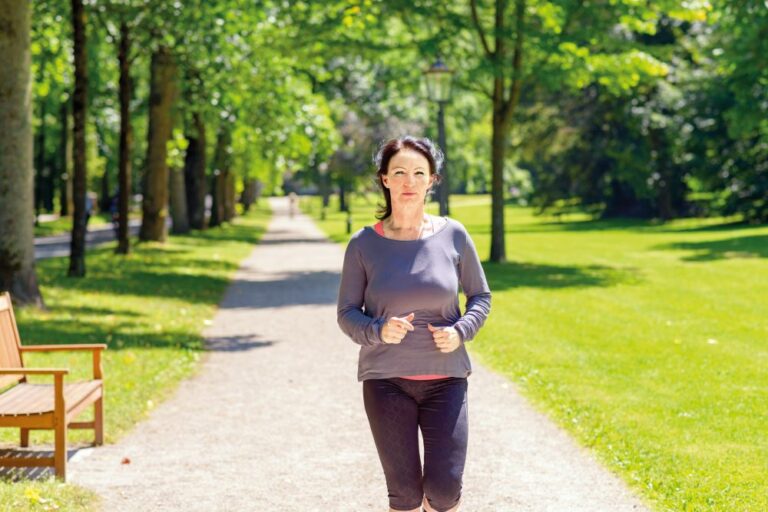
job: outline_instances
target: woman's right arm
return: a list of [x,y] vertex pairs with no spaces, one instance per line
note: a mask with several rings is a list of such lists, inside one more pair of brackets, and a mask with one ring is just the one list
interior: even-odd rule
[[382,318],[378,319],[370,317],[363,311],[365,290],[367,285],[367,278],[358,244],[357,238],[353,236],[348,245],[345,253],[337,304],[337,320],[341,330],[355,342],[364,346],[371,346],[381,344],[381,328],[386,319]]

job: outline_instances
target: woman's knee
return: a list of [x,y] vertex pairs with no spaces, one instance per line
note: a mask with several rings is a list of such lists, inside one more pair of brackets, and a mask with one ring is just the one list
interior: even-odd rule
[[420,478],[396,477],[390,474],[387,479],[387,484],[390,508],[401,511],[409,511],[413,509],[417,509],[421,506],[422,498],[424,494]]
[[448,471],[439,475],[425,475],[423,486],[426,499],[431,507],[438,512],[445,512],[454,509],[461,499],[462,485],[462,474],[455,472]]

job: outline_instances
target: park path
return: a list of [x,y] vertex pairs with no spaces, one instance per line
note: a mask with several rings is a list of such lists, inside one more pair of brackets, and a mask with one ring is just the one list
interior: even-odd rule
[[[105,511],[277,511],[382,512],[387,510],[386,488],[362,406],[361,387],[356,380],[356,347],[337,328],[335,303],[344,248],[327,240],[309,218],[300,215],[290,219],[285,199],[272,199],[274,217],[261,242],[237,272],[206,335],[211,350],[196,376],[183,383],[175,394],[118,443],[78,454],[69,465],[70,480],[102,494]],[[470,380],[470,445],[465,477],[464,511],[640,512],[645,510],[621,483],[547,419],[527,405],[508,381],[476,364]],[[120,464],[125,456],[131,464]]]

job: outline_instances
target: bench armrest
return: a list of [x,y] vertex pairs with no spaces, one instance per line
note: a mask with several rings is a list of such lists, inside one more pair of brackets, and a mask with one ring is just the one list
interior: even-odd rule
[[82,351],[89,350],[94,351],[107,349],[107,344],[50,344],[48,345],[35,345],[21,346],[20,350],[24,352],[39,352],[62,351]]
[[65,375],[69,373],[69,369],[45,368],[0,368],[0,375],[43,375],[47,374],[54,375]]
[[103,370],[101,362],[101,352],[107,349],[107,344],[50,344],[46,345],[36,345],[20,346],[21,353],[28,352],[45,352],[68,351],[91,351],[93,360],[93,379],[103,379]]

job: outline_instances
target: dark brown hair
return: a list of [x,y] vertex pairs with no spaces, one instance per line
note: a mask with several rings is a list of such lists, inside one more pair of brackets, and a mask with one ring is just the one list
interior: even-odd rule
[[430,167],[430,176],[435,175],[435,184],[439,183],[441,179],[440,171],[444,160],[444,155],[437,145],[427,138],[419,138],[411,136],[405,136],[383,142],[379,148],[374,158],[374,163],[377,169],[376,180],[384,195],[385,204],[380,206],[375,217],[380,220],[384,220],[392,214],[391,192],[384,186],[382,176],[387,174],[389,162],[395,154],[404,149],[416,151],[426,158]]

